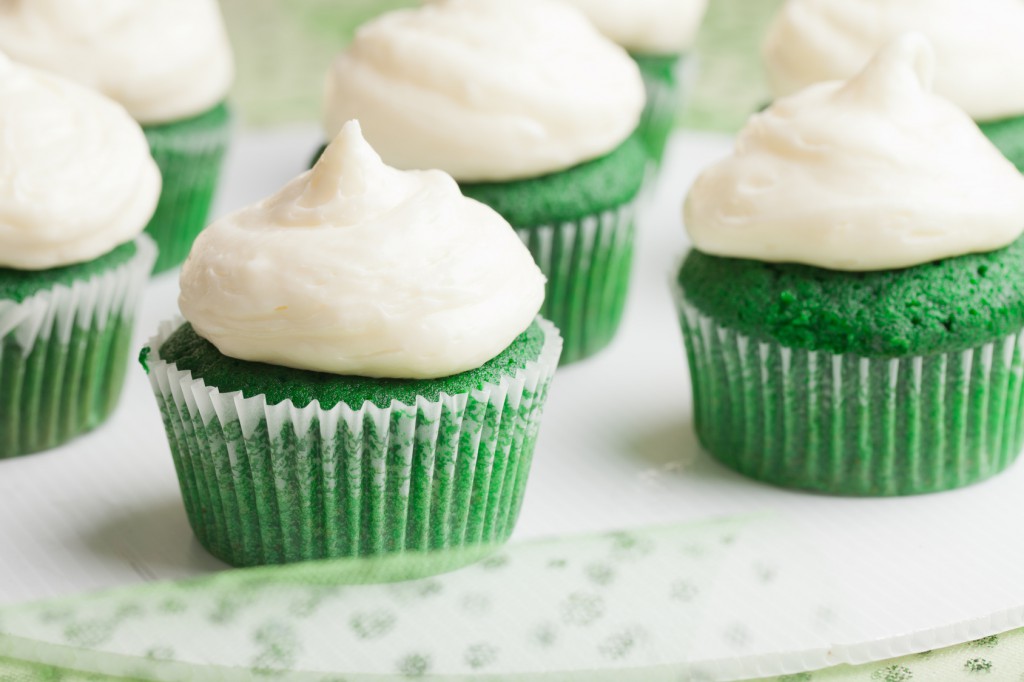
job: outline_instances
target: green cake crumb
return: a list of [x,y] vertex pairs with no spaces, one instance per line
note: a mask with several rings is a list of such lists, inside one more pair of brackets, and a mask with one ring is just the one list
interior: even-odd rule
[[843,272],[795,264],[782,264],[712,256],[693,249],[679,273],[679,281],[689,302],[718,323],[756,339],[771,340],[788,347],[881,358],[944,353],[968,349],[1015,333],[1024,327],[1024,237],[1002,249],[941,260],[905,269],[868,272]]
[[494,183],[460,183],[460,188],[465,195],[491,207],[517,228],[529,228],[569,221],[574,221],[628,204],[638,195],[644,180],[648,157],[643,144],[638,136],[633,136],[609,154],[558,173],[517,181]]
[[196,134],[206,133],[210,131],[219,132],[219,129],[230,122],[230,112],[226,103],[222,102],[210,109],[198,115],[189,118],[158,124],[148,124],[142,127],[146,135],[172,134],[179,135],[183,133]]
[[86,280],[97,274],[111,270],[131,260],[136,253],[136,244],[132,241],[121,245],[96,259],[61,267],[42,270],[21,270],[9,268],[0,268],[0,300],[12,300],[19,304],[35,294],[61,284],[69,286],[77,281]]
[[[506,350],[477,369],[434,380],[382,379],[315,372],[231,358],[219,352],[213,344],[198,335],[187,322],[169,337],[159,349],[160,359],[192,373],[193,379],[203,379],[208,386],[219,388],[222,393],[241,391],[246,398],[264,394],[269,404],[273,405],[290,399],[299,409],[316,400],[322,409],[330,409],[342,402],[356,410],[368,401],[382,408],[390,405],[393,399],[412,406],[419,395],[433,402],[443,394],[454,395],[478,389],[487,383],[496,383],[506,376],[511,376],[539,357],[545,342],[545,333],[535,321]],[[140,356],[140,361],[146,368],[150,349],[144,348]]]

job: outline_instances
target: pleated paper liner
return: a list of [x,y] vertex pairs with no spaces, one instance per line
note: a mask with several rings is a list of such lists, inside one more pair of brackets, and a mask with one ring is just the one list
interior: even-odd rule
[[719,461],[744,475],[777,485],[843,495],[884,496],[919,494],[958,488],[989,478],[1012,465],[1024,444],[1024,420],[1022,416],[1024,384],[1024,331],[961,351],[900,358],[874,358],[795,349],[749,338],[717,323],[697,310],[676,288],[692,380],[695,424],[700,443]]
[[131,259],[107,271],[68,285],[58,284],[19,303],[0,301],[0,460],[53,448],[101,424],[117,406],[128,361],[133,323],[140,296],[156,255],[156,248],[147,236],[136,240],[137,252]]
[[395,401],[385,409],[368,402],[355,409],[343,403],[324,411],[317,402],[298,409],[289,401],[269,406],[264,395],[246,398],[239,392],[225,393],[159,359],[159,348],[182,323],[180,319],[163,325],[150,344],[149,376],[164,421],[189,521],[200,542],[215,556],[235,566],[283,563],[314,559],[449,550],[478,559],[460,550],[499,545],[509,538],[519,514],[548,387],[563,344],[555,327],[541,319],[546,341],[539,358],[517,373],[473,392],[418,400],[414,406]]
[[561,361],[563,365],[589,357],[606,347],[617,333],[622,317],[632,269],[635,235],[636,202],[580,220],[516,230],[547,279],[546,294],[541,314],[557,326],[564,340],[564,348]]
[[162,192],[155,213],[146,229],[160,247],[153,273],[159,273],[180,265],[186,258],[196,237],[206,225],[230,136],[230,115],[225,105],[221,104],[212,110],[192,119],[161,126],[147,126],[143,128],[150,146],[150,151],[160,170],[163,180]]

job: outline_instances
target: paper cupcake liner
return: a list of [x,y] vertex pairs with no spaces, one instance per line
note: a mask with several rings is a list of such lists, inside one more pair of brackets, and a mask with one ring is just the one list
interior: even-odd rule
[[110,414],[118,402],[128,361],[134,316],[157,251],[151,240],[144,236],[137,239],[137,253],[125,263],[70,285],[58,284],[19,303],[0,299],[0,460],[55,447],[101,424]]
[[847,495],[883,496],[925,493],[962,487],[1002,472],[1015,460],[1024,444],[1024,381],[1024,331],[964,351],[898,358],[872,358],[791,348],[750,338],[705,316],[678,294],[693,389],[695,427],[702,445],[723,464],[753,478],[777,485]]
[[185,260],[196,237],[206,225],[208,216],[230,138],[230,119],[226,117],[223,122],[212,122],[199,129],[185,120],[179,124],[143,128],[150,146],[151,153],[159,168],[163,179],[161,195],[155,212],[146,230],[159,246],[159,254],[154,267],[154,273],[162,272],[179,265]]
[[316,402],[298,409],[289,401],[269,406],[264,395],[246,398],[239,392],[224,393],[159,358],[159,348],[183,321],[165,323],[150,344],[149,376],[165,425],[188,518],[199,541],[216,557],[236,566],[285,563],[304,560],[448,550],[465,555],[465,548],[497,545],[509,539],[523,500],[543,407],[561,348],[561,339],[551,323],[540,321],[547,338],[540,357],[515,375],[468,394],[444,395],[433,401],[421,397],[414,406],[396,402],[383,409],[368,402],[356,410],[343,403],[325,411]]
[[647,103],[642,115],[639,132],[655,165],[660,165],[668,142],[679,118],[680,111],[683,105],[685,73],[688,62],[685,57],[681,57],[670,76],[662,70],[646,69],[641,61],[641,70],[647,95]]
[[634,246],[635,202],[612,210],[561,224],[516,229],[547,279],[546,294],[541,315],[554,323],[562,334],[564,345],[561,361],[563,365],[591,356],[606,347],[613,339],[621,323],[632,267]]

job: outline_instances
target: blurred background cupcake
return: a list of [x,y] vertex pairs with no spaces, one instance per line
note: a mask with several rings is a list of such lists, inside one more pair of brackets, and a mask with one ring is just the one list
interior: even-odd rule
[[1019,169],[1024,170],[1024,2],[1019,0],[788,0],[772,23],[764,44],[764,60],[775,97],[785,96],[816,82],[848,79],[858,72],[880,47],[905,31],[919,31],[933,43],[937,63],[935,92],[951,100],[970,115],[992,141]]
[[157,209],[147,229],[160,247],[155,272],[175,267],[183,261],[194,238],[205,224],[229,139],[229,116],[225,101],[233,76],[233,57],[216,0],[97,0],[87,3],[70,0],[14,0],[0,4],[0,49],[17,61],[54,72],[98,90],[123,105],[142,126],[163,178],[163,189]]
[[684,87],[684,69],[707,6],[707,0],[566,0],[581,10],[604,35],[629,51],[640,67],[647,93],[647,102],[641,125],[643,139],[653,160],[660,164],[668,140],[679,118],[682,107]]
[[536,316],[543,297],[544,278],[509,224],[490,208],[462,196],[453,178],[440,171],[401,171],[385,166],[353,122],[346,124],[314,168],[286,185],[276,195],[215,222],[201,234],[182,270],[180,308],[186,319],[165,325],[142,354],[166,428],[189,520],[203,546],[231,565],[281,563],[317,558],[485,548],[504,542],[512,532],[524,494],[543,407],[562,345],[556,328]]
[[975,482],[1000,472],[1016,459],[1024,441],[1024,239],[1024,178],[979,131],[965,112],[930,91],[934,56],[925,38],[915,33],[888,45],[852,80],[817,84],[774,103],[766,112],[754,116],[740,134],[733,155],[705,171],[694,184],[686,202],[685,223],[695,247],[679,271],[679,303],[694,393],[696,429],[702,445],[724,464],[754,478],[784,486],[853,495],[901,495],[945,490]]
[[139,236],[154,210],[160,190],[160,177],[141,130],[121,106],[93,91],[53,75],[14,64],[0,54],[0,200],[0,459],[52,448],[102,423],[118,402],[128,358],[132,326],[140,293],[155,259],[155,249],[150,239]]
[[455,177],[464,193],[494,208],[515,227],[549,280],[542,314],[557,325],[565,337],[564,363],[579,360],[599,351],[613,339],[622,315],[633,259],[635,204],[644,179],[648,156],[636,132],[644,105],[644,89],[639,70],[625,51],[599,34],[577,9],[550,0],[444,0],[423,7],[389,13],[361,27],[351,45],[335,59],[326,80],[325,129],[330,139],[348,119],[361,119],[366,136],[389,165],[405,169],[439,168]]

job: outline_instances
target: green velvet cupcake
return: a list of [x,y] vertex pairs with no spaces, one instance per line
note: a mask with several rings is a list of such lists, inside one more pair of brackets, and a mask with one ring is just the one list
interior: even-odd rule
[[188,517],[198,539],[212,554],[233,565],[244,566],[326,558],[446,551],[455,563],[479,557],[510,536],[521,506],[549,385],[563,345],[555,326],[535,316],[543,298],[543,277],[509,224],[490,208],[462,197],[454,180],[440,172],[402,172],[386,167],[352,124],[347,125],[314,167],[267,200],[212,224],[198,238],[182,271],[181,309],[191,324],[178,320],[163,326],[141,354],[164,422]]
[[775,485],[846,495],[908,495],[952,489],[981,481],[1008,468],[1024,445],[1024,242],[1024,179],[958,108],[929,91],[933,53],[924,38],[911,34],[883,48],[862,73],[844,84],[825,83],[777,101],[742,131],[733,156],[708,169],[695,183],[686,203],[686,225],[696,247],[681,266],[676,289],[693,390],[694,422],[700,442],[718,461],[744,474]]
[[164,124],[143,126],[153,156],[163,176],[163,189],[157,209],[146,230],[159,246],[159,255],[153,270],[155,274],[180,265],[184,261],[196,236],[205,227],[222,168],[230,137],[230,116],[227,106],[223,103],[195,117]]
[[693,250],[678,275],[679,300],[694,395],[695,425],[702,444],[722,462],[746,475],[778,485],[854,495],[903,495],[956,488],[988,478],[1010,466],[1024,445],[1024,284],[1024,240],[1019,239],[1006,249],[937,261],[898,271],[844,272],[808,266],[716,257]]
[[[97,90],[120,104],[143,128],[163,178],[163,194],[147,230],[160,251],[153,272],[161,272],[182,264],[197,233],[205,226],[222,165],[230,131],[228,111],[224,104],[234,76],[233,55],[218,3],[214,0],[155,0],[151,2],[120,3],[115,13],[96,18],[96,8],[69,2],[59,2],[59,10],[41,12],[30,3],[7,8],[0,26],[0,50],[18,62],[61,75]],[[75,26],[74,35],[68,34],[68,26]]]
[[437,380],[402,380],[332,375],[238,360],[225,356],[186,325],[171,324],[144,349],[141,360],[147,366],[168,436],[188,518],[199,540],[213,555],[234,566],[286,563],[313,559],[451,550],[459,557],[475,555],[462,550],[494,547],[509,539],[521,508],[549,383],[558,358],[559,336],[548,322],[536,322],[507,349],[478,369]]
[[45,71],[14,64],[0,54],[0,149],[6,181],[0,184],[0,459],[42,451],[62,444],[102,423],[117,405],[128,360],[132,325],[156,252],[151,239],[140,234],[153,212],[160,190],[160,176],[139,126],[119,105],[99,93]]
[[565,335],[563,365],[590,357],[610,344],[621,322],[632,268],[636,209],[650,164],[640,123],[646,97],[639,69],[624,50],[600,34],[581,13],[566,5],[525,0],[514,3],[453,0],[385,14],[362,26],[351,45],[335,59],[327,78],[325,130],[331,138],[345,121],[359,118],[368,138],[389,164],[406,169],[438,168],[454,176],[465,194],[494,208],[513,225],[548,280],[543,312]]

